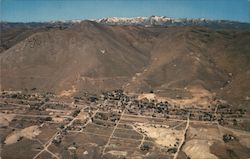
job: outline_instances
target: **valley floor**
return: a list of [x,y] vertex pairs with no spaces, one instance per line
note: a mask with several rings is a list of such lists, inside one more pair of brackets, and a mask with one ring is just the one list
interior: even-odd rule
[[142,99],[139,100],[136,96],[127,96],[120,90],[100,94],[100,96],[87,94],[71,98],[64,98],[48,93],[42,94],[38,93],[8,92],[1,92],[0,113],[0,121],[1,147],[0,154],[2,159],[7,159],[16,158],[20,159],[77,158],[104,158],[108,159],[117,158],[137,158],[158,158],[183,159],[188,158],[195,159],[240,158],[250,158],[250,116],[248,110],[237,109],[233,109],[229,106],[220,102],[214,104],[207,108],[188,106],[180,108],[167,102],[158,102],[154,100]]

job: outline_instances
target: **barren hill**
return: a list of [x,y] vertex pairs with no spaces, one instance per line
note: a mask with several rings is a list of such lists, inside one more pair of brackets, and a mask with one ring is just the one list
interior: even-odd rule
[[[84,88],[91,91],[93,89],[105,89],[119,87],[143,67],[146,66],[149,60],[149,52],[138,48],[140,47],[146,49],[150,46],[150,40],[147,40],[147,36],[154,36],[146,33],[143,38],[139,39],[140,29],[134,29],[135,35],[138,34],[137,38],[122,32],[130,32],[124,28],[116,28],[100,25],[94,22],[86,21],[65,30],[52,29],[46,32],[40,32],[34,34],[3,53],[1,56],[1,70],[2,88],[5,89],[11,88],[18,89],[35,87],[44,90],[54,90],[58,91],[70,89],[73,87],[80,89]],[[132,46],[131,41],[141,41],[139,45],[146,45],[137,47]],[[126,38],[119,36],[121,34],[125,34],[129,37]],[[89,85],[93,83],[93,87]]]
[[250,59],[249,49],[250,31],[223,30],[212,30],[204,28],[188,27],[174,27],[172,28],[167,28],[158,38],[158,40],[151,51],[151,60],[148,67],[144,71],[139,74],[128,84],[127,88],[132,91],[144,91],[148,92],[152,90],[164,96],[166,95],[174,97],[184,97],[188,95],[186,92],[194,87],[199,87],[216,94],[223,98],[225,98],[231,102],[239,101],[240,100],[245,103],[249,103],[249,101],[245,100],[250,95],[248,90],[250,89],[249,80],[249,71],[250,67],[249,63]]
[[190,26],[186,27],[148,28],[141,26],[104,25],[89,21],[84,21],[80,23],[73,25],[65,29],[54,28],[35,33],[0,54],[1,62],[1,88],[5,90],[17,90],[37,88],[42,91],[54,91],[59,94],[73,95],[75,93],[83,91],[96,92],[113,89],[122,88],[128,92],[145,93],[152,91],[161,96],[167,96],[171,98],[187,98],[193,95],[194,90],[198,90],[202,92],[208,92],[232,103],[237,104],[249,104],[250,92],[249,78],[250,74],[250,30],[217,30],[200,27],[194,27]]

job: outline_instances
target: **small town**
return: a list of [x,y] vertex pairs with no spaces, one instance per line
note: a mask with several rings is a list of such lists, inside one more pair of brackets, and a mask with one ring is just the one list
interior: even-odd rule
[[[20,156],[34,159],[39,158],[62,158],[62,155],[71,158],[91,158],[95,157],[108,158],[134,158],[139,156],[143,156],[151,158],[163,156],[167,156],[174,159],[179,158],[189,158],[183,154],[186,144],[194,139],[202,141],[222,141],[226,144],[237,142],[242,138],[249,139],[249,127],[244,127],[244,120],[249,120],[249,112],[242,109],[233,109],[227,104],[217,101],[207,109],[190,106],[186,106],[180,109],[166,101],[164,102],[145,98],[139,100],[137,96],[129,96],[124,94],[123,90],[113,90],[115,91],[106,92],[99,95],[85,93],[84,95],[71,98],[65,98],[59,97],[51,93],[31,93],[5,91],[1,92],[1,101],[0,106],[1,112],[1,153],[3,157],[21,146],[26,148],[15,152]],[[243,137],[238,131],[246,132]]]

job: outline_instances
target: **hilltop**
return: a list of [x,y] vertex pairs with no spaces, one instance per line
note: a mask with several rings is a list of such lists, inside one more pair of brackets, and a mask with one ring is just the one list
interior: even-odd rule
[[228,29],[219,30],[198,26],[149,27],[130,25],[107,25],[91,21],[84,21],[62,27],[39,28],[33,27],[33,29],[21,34],[17,34],[15,43],[9,45],[10,48],[1,53],[1,88],[5,90],[20,90],[36,88],[38,90],[55,92],[59,94],[74,94],[85,91],[97,93],[103,91],[121,88],[131,93],[145,93],[152,92],[164,97],[185,99],[194,96],[198,92],[207,94],[227,100],[237,105],[249,104],[249,72],[250,68],[249,64],[250,58],[249,51],[250,30]]

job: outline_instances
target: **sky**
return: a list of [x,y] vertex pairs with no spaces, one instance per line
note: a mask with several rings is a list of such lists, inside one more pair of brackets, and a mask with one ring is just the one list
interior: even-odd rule
[[154,15],[165,16],[175,18],[199,18],[241,21],[242,22],[250,22],[250,0],[0,0],[0,15],[1,21],[18,22],[40,22],[56,20],[64,20],[87,19],[96,19],[108,17],[126,17],[149,16]]

